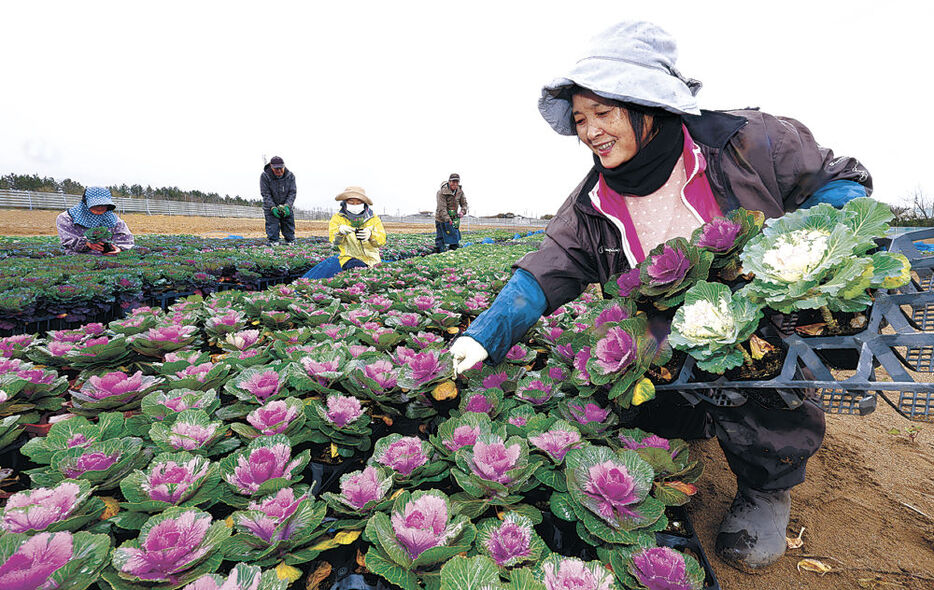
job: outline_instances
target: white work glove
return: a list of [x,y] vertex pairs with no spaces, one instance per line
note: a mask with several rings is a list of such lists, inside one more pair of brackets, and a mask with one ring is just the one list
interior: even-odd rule
[[343,235],[347,235],[353,233],[354,229],[350,226],[346,225],[340,225],[338,229],[338,232]]
[[487,351],[482,345],[472,338],[468,336],[461,336],[455,340],[449,349],[453,359],[454,372],[456,376],[473,367],[477,364],[487,359],[489,355]]
[[372,234],[372,228],[367,227],[356,230],[356,235],[357,239],[361,241],[368,241]]

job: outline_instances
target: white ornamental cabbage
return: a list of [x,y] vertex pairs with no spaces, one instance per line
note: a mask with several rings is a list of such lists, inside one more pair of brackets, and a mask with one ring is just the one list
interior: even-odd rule
[[687,291],[684,303],[677,311],[672,323],[669,341],[672,347],[686,352],[696,359],[698,367],[703,370],[721,374],[728,369],[740,366],[746,357],[740,345],[749,339],[757,327],[762,316],[761,308],[744,296],[742,292],[732,294],[729,288],[723,284],[701,281]]
[[829,233],[819,230],[809,230],[804,229],[794,231],[789,234],[779,236],[772,246],[763,256],[763,261],[772,276],[788,283],[799,281],[807,277],[820,266],[827,252],[827,245]]
[[903,256],[887,252],[873,251],[878,248],[876,240],[884,237],[893,216],[887,205],[868,198],[859,198],[849,202],[840,210],[824,204],[786,214],[779,218],[767,221],[762,233],[750,240],[740,255],[743,271],[754,275],[754,279],[742,290],[750,299],[782,313],[789,313],[804,309],[820,309],[828,323],[832,322],[831,311],[855,312],[865,309],[872,301],[868,290],[875,288],[894,288],[908,281],[910,265]]

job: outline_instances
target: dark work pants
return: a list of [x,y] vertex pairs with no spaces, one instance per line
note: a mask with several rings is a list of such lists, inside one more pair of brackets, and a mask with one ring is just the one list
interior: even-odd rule
[[435,248],[436,252],[442,252],[448,249],[452,250],[456,250],[459,245],[458,243],[448,244],[445,243],[445,223],[435,221],[436,229]]
[[268,241],[273,242],[278,242],[280,229],[283,237],[287,242],[292,242],[295,238],[294,232],[295,226],[294,213],[284,218],[279,218],[273,215],[270,210],[264,209],[265,225],[265,229]]
[[660,392],[658,397],[640,407],[635,426],[667,438],[691,439],[716,437],[739,484],[762,490],[783,490],[804,482],[806,461],[819,449],[824,436],[825,424],[823,412],[814,402],[807,400],[795,410],[766,408],[751,399],[739,407],[719,407],[703,402],[693,407],[679,394],[672,392]]
[[363,261],[359,259],[355,258],[351,258],[341,266],[341,270],[346,270],[356,268],[367,268],[368,265]]

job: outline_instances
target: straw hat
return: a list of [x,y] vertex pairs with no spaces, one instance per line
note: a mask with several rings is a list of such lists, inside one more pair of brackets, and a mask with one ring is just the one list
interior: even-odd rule
[[365,191],[362,187],[350,186],[345,189],[342,193],[338,194],[335,198],[336,201],[344,201],[351,198],[355,198],[359,199],[368,205],[372,206],[373,204],[370,198],[366,195]]

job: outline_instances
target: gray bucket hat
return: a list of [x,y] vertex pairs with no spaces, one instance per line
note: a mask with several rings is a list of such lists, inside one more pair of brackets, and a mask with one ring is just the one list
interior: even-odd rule
[[699,115],[700,111],[694,98],[701,87],[700,81],[683,77],[674,66],[677,58],[677,48],[673,37],[656,25],[640,21],[624,21],[605,30],[592,39],[582,57],[567,73],[544,86],[539,101],[539,110],[546,121],[561,135],[576,135],[571,118],[571,102],[566,89],[574,85],[585,88],[604,98],[667,110],[673,113]]

